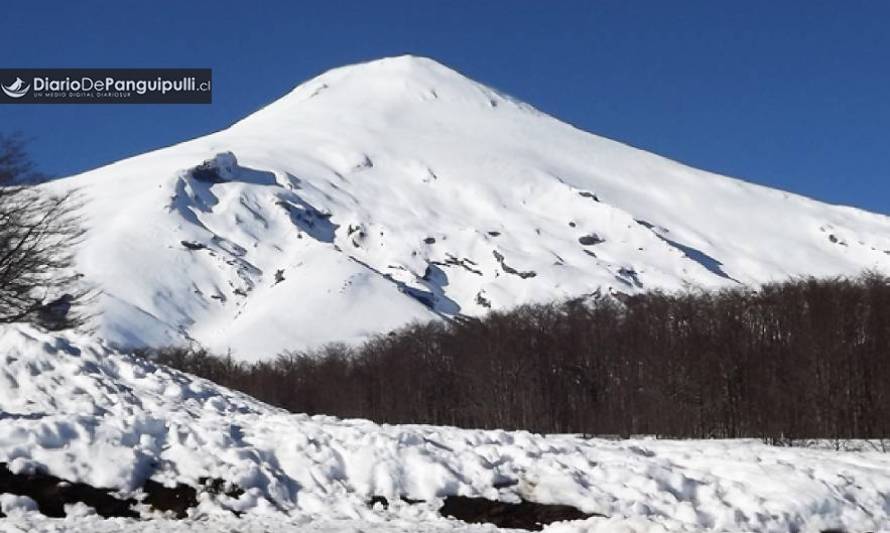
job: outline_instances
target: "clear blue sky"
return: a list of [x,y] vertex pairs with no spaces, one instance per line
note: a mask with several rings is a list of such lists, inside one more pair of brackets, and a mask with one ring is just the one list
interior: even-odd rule
[[696,166],[830,201],[890,213],[890,1],[822,0],[721,2],[689,0],[679,2],[618,0],[598,1],[315,1],[56,1],[5,4],[2,9],[0,67],[211,67],[214,72],[214,104],[187,106],[90,105],[0,106],[0,132],[20,130],[35,139],[31,149],[42,169],[56,175],[69,174],[220,129],[278,97],[302,81],[329,68],[375,58],[406,53],[429,56],[584,129]]

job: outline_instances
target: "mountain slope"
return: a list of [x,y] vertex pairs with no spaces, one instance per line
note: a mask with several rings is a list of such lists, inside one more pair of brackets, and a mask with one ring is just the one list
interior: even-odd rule
[[105,292],[98,302],[100,336],[121,345],[197,343],[247,359],[274,356],[277,352],[332,341],[351,341],[416,320],[461,314],[474,315],[523,303],[609,291],[633,292],[650,288],[715,287],[759,283],[795,275],[853,274],[871,268],[890,273],[890,218],[850,208],[826,205],[803,197],[700,171],[573,128],[428,59],[405,56],[332,70],[302,84],[287,95],[223,131],[48,184],[51,188],[79,188],[86,201],[90,236],[78,254],[78,268]]

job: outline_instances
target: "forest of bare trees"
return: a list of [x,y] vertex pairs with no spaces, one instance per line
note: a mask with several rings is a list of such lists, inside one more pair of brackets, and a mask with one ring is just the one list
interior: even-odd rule
[[866,274],[854,279],[805,279],[767,285],[756,291],[742,288],[712,292],[659,293],[527,306],[506,312],[494,312],[483,318],[413,325],[354,347],[336,344],[315,351],[286,353],[274,361],[246,364],[200,351],[171,349],[149,354],[161,362],[216,381],[292,411],[367,418],[387,423],[417,423],[594,434],[652,434],[668,437],[757,437],[776,442],[802,438],[876,438],[890,435],[890,279],[876,274]]

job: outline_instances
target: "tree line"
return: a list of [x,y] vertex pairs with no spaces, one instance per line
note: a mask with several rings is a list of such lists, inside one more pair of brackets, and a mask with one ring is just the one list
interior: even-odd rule
[[890,279],[875,272],[854,278],[798,279],[756,288],[603,296],[492,312],[483,318],[414,324],[354,347],[336,343],[316,350],[287,352],[274,360],[248,364],[201,350],[165,349],[148,354],[158,361],[212,380],[291,411],[366,418],[384,423],[422,423],[480,428],[525,429],[542,432],[708,438],[758,437],[772,442],[804,438],[879,438],[890,436]]

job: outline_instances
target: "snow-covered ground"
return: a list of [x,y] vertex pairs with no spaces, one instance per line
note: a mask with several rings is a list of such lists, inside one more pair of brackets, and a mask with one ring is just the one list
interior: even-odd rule
[[[396,517],[381,517],[377,520],[336,520],[266,516],[252,516],[245,518],[217,517],[178,521],[159,519],[141,522],[128,519],[102,519],[95,517],[81,517],[61,519],[47,519],[34,513],[0,520],[0,533],[118,533],[124,531],[131,533],[465,533],[524,532],[524,530],[499,529],[490,525],[471,525],[451,520],[435,519],[421,521]],[[544,529],[545,533],[657,533],[670,531],[648,520],[614,520],[592,519],[579,524],[554,524]]]
[[[440,517],[437,509],[446,495],[569,505],[608,517],[550,525],[547,532],[610,531],[817,531],[840,527],[852,532],[890,529],[890,455],[864,445],[859,451],[770,447],[753,440],[681,441],[638,439],[616,441],[524,432],[469,430],[445,427],[379,425],[368,421],[290,414],[213,384],[109,349],[89,337],[50,335],[23,325],[0,326],[0,460],[16,473],[43,471],[63,479],[116,490],[120,496],[138,496],[145,479],[198,486],[201,478],[217,478],[237,485],[246,491],[238,497],[201,493],[187,520],[102,520],[74,507],[70,518],[52,520],[27,512],[28,501],[0,495],[0,506],[9,517],[0,521],[0,529],[14,531],[384,531],[485,531],[489,526],[469,526]],[[372,495],[389,499],[389,509],[367,504]],[[227,509],[245,512],[237,519]],[[401,496],[424,502],[401,502]]]
[[[850,208],[826,205],[800,196],[705,172],[578,130],[428,59],[405,56],[332,70],[302,84],[287,95],[223,131],[50,183],[49,188],[81,190],[90,232],[78,255],[77,268],[104,292],[97,304],[99,334],[118,345],[198,343],[245,359],[271,357],[283,350],[363,338],[416,320],[510,308],[518,304],[611,291],[633,292],[650,288],[712,287],[756,283],[799,275],[857,274],[868,267],[890,273],[890,218]],[[203,161],[215,158],[218,176],[192,172]]]
[[[124,531],[131,533],[492,533],[525,532],[525,530],[499,529],[490,525],[470,525],[455,521],[433,518],[421,521],[396,517],[381,517],[377,520],[337,520],[267,516],[254,516],[238,519],[230,517],[217,517],[178,521],[159,519],[147,521],[137,521],[130,519],[102,519],[95,517],[80,517],[61,519],[48,519],[33,513],[0,520],[0,533],[118,533]],[[542,530],[546,533],[665,533],[669,531],[701,531],[700,528],[672,529],[646,519],[591,519],[580,523],[568,524],[554,524]]]

